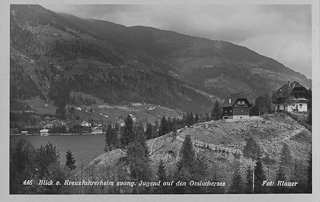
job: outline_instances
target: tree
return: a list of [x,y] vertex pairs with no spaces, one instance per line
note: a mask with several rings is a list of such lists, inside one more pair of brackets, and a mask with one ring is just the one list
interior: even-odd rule
[[[224,194],[225,192],[225,187],[223,186],[218,186],[214,187],[207,187],[207,193],[212,194]],[[218,169],[216,166],[214,169],[213,176],[211,177],[211,181],[214,182],[221,182],[223,178],[220,177],[217,171],[218,171]]]
[[[60,162],[58,161],[59,157],[59,153],[55,146],[50,142],[49,142],[44,146],[42,146],[36,150],[35,162],[36,172],[35,179],[40,180],[50,180],[63,182],[65,178],[66,177],[64,172],[60,165]],[[60,193],[62,185],[55,185],[51,186],[37,186],[37,193]]]
[[145,134],[147,140],[154,138],[152,136],[153,131],[152,130],[152,124],[147,123],[147,126]]
[[[60,193],[62,185],[44,186],[39,186],[34,182],[38,182],[40,180],[47,180],[58,181],[63,182],[65,178],[65,174],[58,161],[59,154],[55,147],[52,143],[48,142],[45,146],[41,146],[40,148],[36,149],[28,142],[23,139],[20,139],[10,152],[10,193],[21,193],[25,194],[36,193]],[[31,186],[24,186],[24,181],[33,181]]]
[[258,96],[255,101],[254,107],[252,109],[252,114],[255,115],[267,114],[272,111],[271,105],[271,101],[268,93],[263,96]]
[[[156,133],[154,134],[158,135],[158,132],[157,134],[159,127],[159,122],[157,118],[155,121],[155,131]],[[154,136],[154,138],[155,138],[155,137]]]
[[282,151],[280,157],[280,165],[284,167],[285,167],[285,169],[289,170],[291,169],[292,161],[293,161],[292,158],[290,150],[287,144],[285,142],[283,145]]
[[198,123],[200,119],[198,113],[195,115],[195,123]]
[[[179,153],[180,157],[179,161],[177,163],[177,169],[175,173],[175,180],[178,181],[183,181],[188,182],[192,180],[192,175],[194,171],[195,159],[195,152],[194,152],[191,140],[190,135],[187,135],[184,141]],[[180,187],[178,186],[173,189],[177,193],[182,193],[186,192],[188,193],[192,192],[192,188],[188,186],[184,187]]]
[[123,133],[122,133],[120,141],[121,141],[121,147],[124,148],[128,146],[130,142],[132,142],[134,140],[133,125],[133,121],[130,115],[128,115],[125,121],[125,125]]
[[[278,183],[278,181],[286,181],[286,176],[284,168],[284,166],[280,164],[277,174],[276,180],[275,183]],[[272,189],[274,193],[285,193],[287,191],[286,187],[282,186],[273,186]]]
[[231,186],[229,188],[229,193],[234,194],[238,194],[243,193],[243,184],[241,175],[240,170],[240,165],[238,164],[235,170],[232,181]]
[[49,142],[44,146],[40,145],[42,146],[40,148],[36,150],[36,164],[38,171],[39,178],[41,178],[46,175],[50,175],[48,170],[47,168],[52,164],[58,163],[59,155],[59,153],[55,146],[50,142]]
[[[143,146],[137,141],[132,141],[134,142],[129,143],[127,151],[127,159],[130,171],[130,175],[131,179],[137,183],[141,181],[141,180],[146,181],[150,181],[151,175],[151,170],[150,166],[149,159],[146,154],[146,152]],[[138,193],[142,192],[143,187],[137,187],[135,191]]]
[[34,148],[31,144],[23,138],[22,137],[15,145],[11,145],[10,148],[10,192],[11,194],[18,193],[26,193],[30,192],[32,193],[28,186],[23,186],[23,181],[27,179],[32,179],[35,171],[34,164],[35,149]]
[[308,163],[309,163],[307,171],[307,180],[308,178],[307,183],[306,192],[308,193],[312,193],[312,154],[310,150],[309,155]]
[[187,169],[191,174],[192,170],[193,164],[195,160],[195,155],[192,144],[190,135],[186,135],[185,139],[182,146],[180,150],[180,159],[177,163],[177,170],[179,171],[183,168]]
[[165,168],[164,161],[161,159],[159,163],[157,175],[158,176],[158,180],[162,181],[160,182],[165,182],[166,180],[166,173]]
[[248,137],[250,138],[247,138],[245,147],[244,147],[243,151],[244,155],[246,158],[250,158],[254,160],[258,159],[261,155],[261,150],[259,146],[253,137]]
[[[292,158],[290,150],[287,144],[285,143],[284,142],[283,147],[280,156],[280,161],[276,179],[276,183],[279,181],[286,181],[288,173],[290,173],[292,165]],[[274,186],[272,190],[273,190],[274,193],[284,193],[288,191],[288,190],[286,187],[282,186]]]
[[308,165],[307,167],[303,164],[305,164],[304,160],[301,160],[295,159],[293,163],[292,173],[290,176],[290,181],[294,182],[298,182],[298,186],[292,187],[290,187],[290,192],[293,193],[308,193],[308,191],[306,190],[308,182]]
[[117,148],[118,144],[118,140],[116,130],[114,127],[113,129],[111,124],[109,124],[107,128],[106,134],[105,137],[106,146],[105,147],[105,151],[110,151],[116,148]]
[[157,174],[158,180],[162,181],[160,182],[161,184],[159,188],[159,192],[162,193],[166,193],[166,188],[167,187],[163,186],[163,182],[166,182],[167,180],[167,178],[165,168],[164,161],[161,159],[159,163],[158,170]]
[[267,190],[266,186],[262,186],[264,180],[266,180],[265,174],[263,169],[263,165],[260,159],[261,158],[259,158],[256,164],[254,171],[254,193],[266,193],[267,191]]
[[193,114],[194,113],[190,112],[189,117],[189,126],[191,126],[195,123],[195,119]]
[[73,155],[71,151],[69,150],[67,151],[65,157],[66,155],[66,168],[69,170],[74,170],[76,168],[75,163],[76,160],[75,160]]
[[250,167],[248,167],[247,172],[246,180],[245,193],[250,194],[254,193],[253,192],[253,173]]
[[307,124],[312,125],[312,111],[311,109],[308,113],[307,120],[306,119]]
[[134,141],[137,141],[144,150],[145,156],[146,157],[148,158],[149,154],[148,147],[146,143],[146,138],[144,130],[142,123],[137,124],[134,128],[134,134],[135,138]]
[[211,114],[211,119],[214,120],[219,120],[221,117],[222,113],[221,109],[219,105],[219,102],[217,101],[215,101],[214,107]]
[[[175,173],[175,179],[178,180],[188,182],[191,180],[198,181],[205,180],[207,176],[207,166],[205,158],[202,156],[198,156],[197,158],[193,148],[190,135],[187,135],[180,150],[180,158],[178,162],[177,163],[177,169]],[[194,186],[188,186],[188,185],[185,187],[177,187],[176,186],[175,191],[179,193],[185,192],[192,193],[198,193],[202,191],[206,188]]]
[[168,127],[166,118],[163,116],[160,123],[159,133],[158,135],[159,137],[165,135],[168,131]]
[[171,118],[169,116],[167,119],[167,128],[166,133],[170,132],[171,130],[172,132],[173,126],[173,122]]

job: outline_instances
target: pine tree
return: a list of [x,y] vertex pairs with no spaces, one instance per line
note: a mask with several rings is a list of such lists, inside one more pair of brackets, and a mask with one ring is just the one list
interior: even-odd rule
[[166,133],[170,132],[171,130],[172,132],[173,127],[173,123],[171,118],[169,117],[168,116],[167,123],[167,128]]
[[76,168],[75,164],[76,160],[75,160],[73,155],[71,151],[69,150],[67,151],[65,157],[66,155],[66,168],[69,170],[74,170]]
[[306,191],[307,184],[307,180],[305,180],[307,175],[307,169],[305,169],[305,164],[304,166],[303,160],[298,160],[296,159],[293,163],[292,174],[290,177],[290,181],[294,182],[298,182],[298,186],[292,187],[290,188],[290,192],[293,193],[305,193]]
[[[279,167],[277,174],[276,180],[275,182],[277,185],[278,181],[286,181],[286,177],[285,173],[284,166],[280,164]],[[285,193],[287,191],[286,187],[282,186],[274,186],[272,187],[273,193]]]
[[[179,161],[177,163],[177,169],[174,175],[174,179],[177,181],[183,181],[188,182],[192,180],[192,176],[194,172],[195,158],[195,152],[194,152],[190,136],[188,135],[187,134],[184,141],[179,153],[180,157]],[[192,188],[188,186],[183,187],[179,186],[173,188],[175,193],[192,193]]]
[[145,157],[148,157],[149,155],[148,147],[146,143],[146,138],[143,126],[140,122],[139,124],[138,124],[134,127],[134,131],[135,141],[137,141],[141,146],[144,150],[145,154]]
[[229,188],[229,193],[234,194],[239,194],[243,193],[243,184],[239,166],[238,165],[234,173],[231,186]]
[[214,107],[211,114],[211,119],[214,120],[218,120],[220,119],[222,114],[221,109],[219,106],[219,102],[217,101],[215,101]]
[[193,164],[195,160],[195,152],[194,152],[192,144],[190,135],[186,135],[185,139],[182,146],[180,150],[180,159],[177,164],[177,168],[179,172],[182,168],[183,168],[187,169],[190,173],[192,172]]
[[254,192],[255,194],[260,193],[266,193],[267,191],[267,190],[266,186],[262,186],[263,181],[266,180],[265,174],[263,168],[262,162],[261,162],[260,158],[259,158],[256,164],[254,171]]
[[164,161],[161,159],[159,163],[157,177],[158,175],[158,180],[162,181],[160,182],[165,182],[166,180],[166,173],[165,168]]
[[308,113],[307,120],[306,119],[307,124],[312,125],[312,111],[311,109]]
[[[225,187],[221,186],[218,186],[214,187],[207,187],[207,193],[212,194],[224,194],[225,192]],[[223,180],[220,180],[217,170],[219,169],[217,168],[215,168],[213,174],[212,178],[211,176],[211,181],[214,182],[220,182]]]
[[177,127],[178,126],[174,125],[172,133],[173,140],[172,141],[175,139],[176,139],[177,135]]
[[[139,139],[129,143],[127,151],[127,160],[130,170],[130,176],[132,180],[138,184],[141,180],[146,181],[150,181],[151,179],[152,174],[150,166],[150,164],[147,152],[145,147],[146,143],[140,142],[138,141],[143,141],[143,138],[140,137]],[[139,193],[140,193],[146,190],[146,188],[142,187],[135,187],[134,192]]]
[[113,129],[111,124],[109,124],[107,128],[106,134],[105,137],[106,146],[105,147],[105,151],[110,151],[116,148],[117,148],[118,144],[118,140],[116,130],[114,127]]
[[160,123],[159,133],[158,135],[159,137],[165,135],[168,131],[167,121],[165,117],[163,116]]
[[290,169],[292,164],[292,159],[291,152],[287,144],[285,143],[284,142],[280,158],[280,164],[288,169]]
[[157,175],[158,179],[158,180],[162,181],[159,183],[161,184],[159,188],[159,192],[162,193],[166,193],[166,188],[167,187],[163,186],[163,182],[166,182],[167,180],[167,178],[165,168],[164,161],[161,159],[159,163]]
[[147,140],[154,138],[152,136],[153,131],[152,130],[152,125],[148,123],[147,122],[147,126],[145,134]]
[[[36,177],[39,179],[49,179],[54,181],[58,181],[62,182],[65,178],[65,174],[60,166],[59,157],[59,153],[55,146],[50,142],[49,142],[44,146],[42,146],[36,150],[35,163],[36,161],[35,166],[37,168],[37,172]],[[38,186],[37,188],[37,192],[40,193],[59,193],[61,189],[62,185],[57,185],[59,186],[53,185],[55,186]]]
[[107,128],[106,134],[105,137],[105,143],[106,143],[104,151],[109,151],[113,150],[111,148],[111,135],[112,137],[111,132],[111,128],[112,130],[111,125],[110,123]]
[[309,152],[309,156],[308,163],[309,163],[307,171],[307,180],[308,178],[307,183],[306,192],[308,193],[312,193],[312,154],[313,153]]
[[195,115],[195,123],[198,123],[200,119],[198,113]]
[[121,137],[120,142],[121,140],[121,147],[124,148],[128,146],[130,142],[132,142],[134,140],[133,125],[133,121],[130,115],[128,115],[125,121],[125,125],[124,130]]
[[254,193],[253,192],[253,173],[250,167],[248,167],[246,179],[245,193],[250,194]]
[[159,122],[157,118],[155,121],[155,123],[153,133],[153,138],[156,138],[159,133]]
[[34,175],[34,169],[32,169],[34,166],[34,159],[36,150],[35,149],[32,145],[32,144],[27,141],[23,138],[22,138],[14,145],[10,145],[10,194],[21,193],[33,193],[28,191],[30,191],[28,186],[24,186],[22,182],[26,179],[31,179]]
[[269,94],[270,93],[266,93],[264,96],[264,100],[265,98],[264,102],[266,110],[265,112],[268,114],[272,111],[271,104],[271,100]]
[[189,122],[190,126],[194,125],[195,121],[195,120],[194,116],[192,112],[190,112],[189,117]]
[[38,173],[40,178],[48,174],[48,170],[47,169],[51,163],[57,163],[59,158],[59,153],[55,146],[50,142],[49,142],[44,146],[42,146],[36,150],[37,154],[36,155],[36,160],[38,169]]

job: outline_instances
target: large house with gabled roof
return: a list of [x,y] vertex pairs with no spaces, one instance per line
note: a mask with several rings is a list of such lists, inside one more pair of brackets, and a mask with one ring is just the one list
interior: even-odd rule
[[249,118],[250,115],[249,110],[251,107],[251,105],[246,96],[242,93],[236,93],[228,96],[224,101],[221,107],[222,107],[223,111],[222,112],[222,118],[225,119],[242,119]]
[[308,100],[312,98],[308,90],[303,86],[296,81],[292,82],[288,82],[288,83],[284,85],[275,92],[272,97],[272,102],[275,106],[275,111],[284,111],[291,112],[293,111],[304,112],[308,111]]

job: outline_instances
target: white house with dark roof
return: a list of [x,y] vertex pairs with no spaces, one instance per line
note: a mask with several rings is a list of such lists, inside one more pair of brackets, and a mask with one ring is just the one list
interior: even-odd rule
[[275,111],[284,111],[291,112],[293,111],[304,112],[308,111],[308,100],[312,98],[309,92],[305,87],[298,83],[298,82],[295,81],[291,83],[289,81],[288,83],[284,85],[275,92],[272,97],[272,102],[275,106]]

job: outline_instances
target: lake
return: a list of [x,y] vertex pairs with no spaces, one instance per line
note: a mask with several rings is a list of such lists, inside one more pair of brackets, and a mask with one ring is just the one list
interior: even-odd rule
[[65,165],[66,160],[65,155],[67,150],[71,150],[76,161],[77,170],[81,168],[81,166],[89,163],[95,158],[100,155],[104,153],[105,141],[105,135],[103,134],[101,135],[69,135],[61,136],[31,136],[11,135],[9,140],[15,142],[22,138],[26,139],[28,141],[36,148],[40,148],[41,145],[45,146],[49,141],[56,147],[59,152],[60,156],[60,161],[61,165]]

